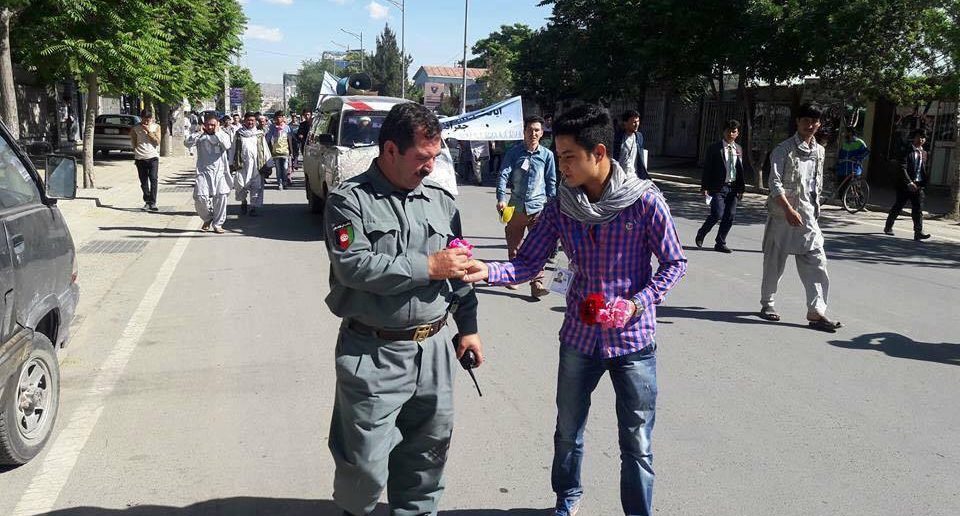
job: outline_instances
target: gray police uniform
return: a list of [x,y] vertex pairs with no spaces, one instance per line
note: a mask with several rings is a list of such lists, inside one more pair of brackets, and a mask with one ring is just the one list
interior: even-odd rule
[[336,348],[337,385],[329,443],[336,465],[333,496],[338,506],[355,515],[371,513],[386,486],[392,515],[434,514],[443,488],[442,474],[451,437],[453,420],[453,378],[457,358],[450,341],[454,332],[444,324],[451,306],[457,307],[452,314],[462,335],[477,333],[475,291],[463,282],[429,280],[426,257],[446,248],[450,240],[461,235],[460,219],[453,197],[428,179],[411,192],[396,190],[374,161],[366,172],[341,184],[328,197],[325,220],[327,247],[331,266],[330,293],[326,301],[332,312],[343,319]]

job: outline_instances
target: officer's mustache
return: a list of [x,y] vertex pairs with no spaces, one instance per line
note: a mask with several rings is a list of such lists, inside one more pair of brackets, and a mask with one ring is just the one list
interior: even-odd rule
[[425,178],[429,176],[432,171],[431,169],[423,168],[421,168],[417,173],[420,178]]

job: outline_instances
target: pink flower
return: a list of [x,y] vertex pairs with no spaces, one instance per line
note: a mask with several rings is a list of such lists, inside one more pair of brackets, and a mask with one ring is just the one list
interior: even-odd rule
[[448,244],[448,249],[464,248],[468,250],[467,256],[472,259],[472,249],[475,247],[465,239],[461,238],[456,238]]

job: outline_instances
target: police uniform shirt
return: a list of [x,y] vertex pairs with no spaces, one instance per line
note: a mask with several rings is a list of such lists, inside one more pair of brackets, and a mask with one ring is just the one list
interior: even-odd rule
[[330,291],[325,302],[335,315],[381,329],[405,329],[432,322],[444,317],[451,303],[456,300],[459,308],[453,315],[460,332],[465,335],[477,332],[476,312],[477,300],[472,287],[458,280],[429,280],[427,257],[446,248],[451,240],[462,235],[460,219],[453,196],[428,179],[411,191],[398,190],[389,182],[374,160],[367,172],[341,183],[328,197],[325,220],[326,241],[330,262]]

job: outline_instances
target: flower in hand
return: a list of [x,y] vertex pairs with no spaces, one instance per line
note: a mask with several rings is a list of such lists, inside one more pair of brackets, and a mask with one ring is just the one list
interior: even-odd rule
[[632,302],[618,297],[607,304],[603,294],[595,293],[587,296],[581,304],[579,311],[581,321],[588,325],[599,325],[605,329],[623,328],[634,315],[635,308]]
[[599,293],[594,293],[588,295],[581,303],[579,309],[579,314],[582,322],[588,325],[594,325],[599,323],[601,316],[600,312],[606,308],[606,304],[603,294]]
[[468,258],[472,258],[473,252],[472,254],[473,245],[469,243],[466,239],[457,237],[448,244],[448,249],[452,249],[461,248],[466,249],[469,251],[467,255]]

